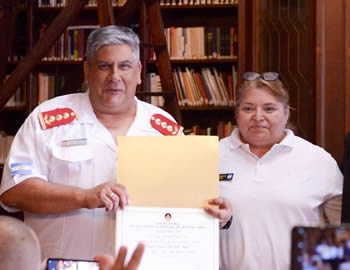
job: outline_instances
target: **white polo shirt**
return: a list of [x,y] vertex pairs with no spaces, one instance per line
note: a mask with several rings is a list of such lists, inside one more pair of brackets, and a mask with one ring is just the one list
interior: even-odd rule
[[322,204],[326,201],[342,193],[343,177],[334,159],[325,150],[294,135],[292,131],[286,129],[287,135],[280,144],[276,144],[260,159],[250,152],[248,145],[241,142],[238,129],[235,129],[230,136],[221,140],[219,145],[220,161],[219,169],[221,174],[233,173],[232,181],[220,181],[220,195],[229,199],[233,208],[233,220],[229,230],[220,230],[220,270],[255,270],[259,269],[274,270],[288,270],[290,264],[291,248],[291,231],[294,225],[319,225],[323,221],[321,216]]
[[[18,132],[12,145],[7,161],[4,166],[3,176],[0,190],[1,194],[30,177],[38,177],[48,182],[76,186],[88,189],[110,180],[115,181],[117,174],[116,162],[117,158],[117,147],[110,133],[96,117],[91,106],[87,92],[57,97],[38,106],[28,117]],[[91,210],[81,209],[64,214],[47,215],[24,213],[25,222],[33,228],[40,241],[42,252],[42,257],[57,257],[83,259],[90,259],[97,254],[114,254],[115,213],[108,212],[103,208]],[[159,108],[136,99],[137,110],[135,119],[126,135],[158,136],[163,134],[151,127],[150,121],[152,114],[159,113],[174,121],[172,116]],[[79,116],[79,120],[75,120],[71,123],[44,130],[40,127],[38,113],[52,110],[57,108],[71,108]],[[24,174],[11,175],[11,164],[27,162],[29,171]],[[62,148],[62,141],[87,138],[87,144]],[[15,211],[18,209],[11,209],[2,205],[7,211]]]

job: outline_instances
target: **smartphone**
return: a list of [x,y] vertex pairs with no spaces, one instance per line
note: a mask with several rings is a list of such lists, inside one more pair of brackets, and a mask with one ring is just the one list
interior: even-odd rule
[[46,270],[73,270],[99,270],[99,266],[97,262],[89,260],[81,260],[71,259],[53,258],[49,258],[47,261]]
[[315,227],[306,227],[300,226],[294,227],[292,231],[291,270],[315,270],[319,269],[336,270],[350,269],[350,223],[337,226]]

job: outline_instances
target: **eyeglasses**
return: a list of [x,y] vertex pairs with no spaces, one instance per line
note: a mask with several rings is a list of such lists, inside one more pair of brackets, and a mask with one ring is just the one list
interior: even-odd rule
[[265,72],[261,73],[253,72],[247,72],[243,73],[243,79],[247,81],[251,81],[255,80],[262,79],[266,81],[274,81],[278,79],[279,78],[279,74],[276,72]]

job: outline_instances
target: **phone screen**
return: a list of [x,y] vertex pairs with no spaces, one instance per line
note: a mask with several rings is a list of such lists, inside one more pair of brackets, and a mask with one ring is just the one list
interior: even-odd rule
[[350,269],[350,225],[341,225],[339,226],[335,226],[322,228],[314,227],[294,227],[292,234],[292,270],[316,270],[320,269],[335,270],[343,270]]
[[67,259],[51,258],[47,260],[47,270],[99,270],[99,266],[97,262],[85,260],[77,260]]

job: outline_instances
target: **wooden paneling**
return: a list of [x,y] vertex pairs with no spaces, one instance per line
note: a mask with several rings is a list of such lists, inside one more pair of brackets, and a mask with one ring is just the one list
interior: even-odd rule
[[315,58],[314,50],[315,42],[315,0],[263,0],[259,1],[254,1],[254,21],[258,23],[254,27],[253,32],[255,44],[253,48],[254,53],[257,57],[253,58],[254,67],[256,71],[275,71],[279,73],[290,94],[291,107],[296,110],[291,110],[291,122],[296,126],[298,135],[312,142],[315,142]]
[[[345,113],[347,114],[346,118],[349,119],[349,109],[345,109],[345,103],[349,104],[345,98],[345,84],[349,89],[349,79],[345,80],[345,62],[349,69],[349,59],[345,60],[345,43],[349,48],[349,42],[345,30],[349,31],[349,15],[345,16],[346,6],[349,11],[349,3],[345,5],[348,0],[318,0],[316,6],[317,13],[316,38],[316,98],[317,104],[316,113],[316,126],[317,132],[316,143],[323,147],[335,157],[339,162],[342,158],[343,154],[343,140],[345,132]],[[344,24],[347,19],[347,25]],[[349,90],[346,94],[349,95]]]
[[[14,1],[0,0],[0,48],[2,48],[0,51],[0,63],[6,63],[12,47],[13,47],[15,34],[16,25],[19,9],[19,1]],[[6,73],[6,65],[2,64],[0,66],[0,82],[2,83]]]
[[350,1],[345,1],[345,15],[344,13],[345,19],[345,75],[344,73],[345,81],[345,132],[346,133],[350,132]]
[[251,26],[254,22],[252,15],[253,7],[253,2],[255,1],[249,0],[239,0],[239,6],[238,37],[238,57],[239,61],[238,66],[238,85],[241,85],[242,81],[242,73],[246,71],[252,71],[252,66],[253,48],[252,50],[253,42],[253,37],[252,30],[255,28]]

